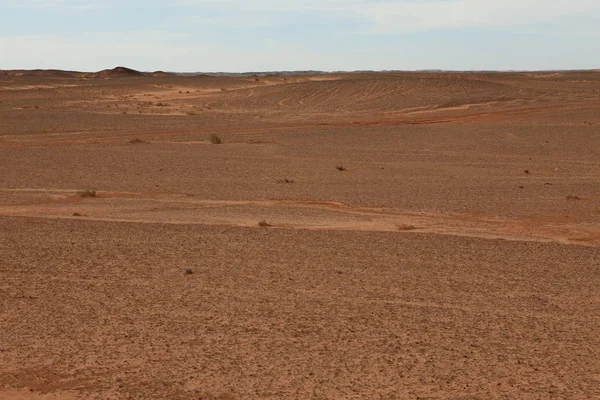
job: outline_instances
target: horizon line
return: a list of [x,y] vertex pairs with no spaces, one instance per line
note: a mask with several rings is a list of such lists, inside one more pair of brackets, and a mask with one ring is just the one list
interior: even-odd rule
[[345,70],[326,70],[312,69],[290,70],[264,70],[235,72],[227,71],[190,71],[138,70],[123,66],[118,66],[113,68],[108,68],[96,71],[85,71],[56,68],[22,68],[0,69],[0,71],[6,72],[15,71],[31,72],[36,71],[52,71],[91,74],[112,71],[122,69],[142,73],[164,73],[180,75],[219,74],[229,74],[233,75],[246,74],[303,74],[314,73],[325,74],[348,73],[363,73],[367,72],[372,73],[541,73],[564,72],[600,72],[600,67],[596,68],[556,69],[475,69],[471,70],[467,69],[463,70],[434,68],[412,69],[383,69],[379,70],[373,69]]

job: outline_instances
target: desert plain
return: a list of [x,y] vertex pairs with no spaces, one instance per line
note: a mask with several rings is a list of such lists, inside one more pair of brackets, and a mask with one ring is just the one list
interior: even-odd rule
[[600,399],[600,71],[473,73],[411,73],[267,74],[234,76],[150,74],[119,68],[98,73],[55,71],[0,71],[0,400],[117,399]]

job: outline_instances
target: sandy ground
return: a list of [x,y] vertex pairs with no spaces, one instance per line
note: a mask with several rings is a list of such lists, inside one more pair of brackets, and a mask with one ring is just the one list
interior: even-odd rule
[[[348,74],[307,76],[209,77],[94,75],[48,72],[0,72],[0,399],[34,400],[89,399],[600,399],[600,72],[576,72],[544,74]],[[219,135],[223,144],[211,144],[210,134]]]

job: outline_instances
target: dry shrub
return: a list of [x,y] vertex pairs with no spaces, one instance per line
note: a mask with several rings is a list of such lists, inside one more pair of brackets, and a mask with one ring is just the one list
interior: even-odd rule
[[210,142],[213,144],[221,144],[222,142],[221,138],[217,135],[215,134],[211,134],[209,137]]
[[417,229],[417,227],[412,225],[404,224],[397,224],[396,226],[399,231],[409,231]]
[[96,190],[91,190],[88,189],[84,190],[77,192],[77,195],[81,197],[96,197],[97,195],[97,194]]
[[134,144],[147,144],[148,142],[144,140],[139,138],[136,138],[131,140],[127,143]]

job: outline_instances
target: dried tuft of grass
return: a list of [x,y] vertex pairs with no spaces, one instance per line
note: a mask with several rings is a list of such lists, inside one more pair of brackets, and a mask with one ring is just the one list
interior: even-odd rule
[[417,229],[417,227],[412,225],[404,224],[397,224],[396,226],[399,231],[409,231]]
[[72,215],[72,216],[77,217],[79,217],[83,215],[77,212],[74,212]]
[[78,191],[77,194],[78,196],[83,197],[96,197],[97,195],[97,194],[96,190],[92,190],[86,189],[87,190]]
[[217,135],[215,134],[211,134],[209,137],[210,142],[213,144],[221,144],[222,142],[221,138]]
[[131,140],[127,143],[134,144],[145,144],[150,143],[144,140],[139,138],[136,138]]
[[259,221],[258,225],[261,227],[271,227],[272,225],[267,222],[267,221],[263,219],[264,220]]
[[581,200],[581,197],[574,195],[571,194],[566,196],[566,198],[569,200]]
[[347,171],[347,170],[344,166],[340,165],[336,166],[337,170],[340,171]]

